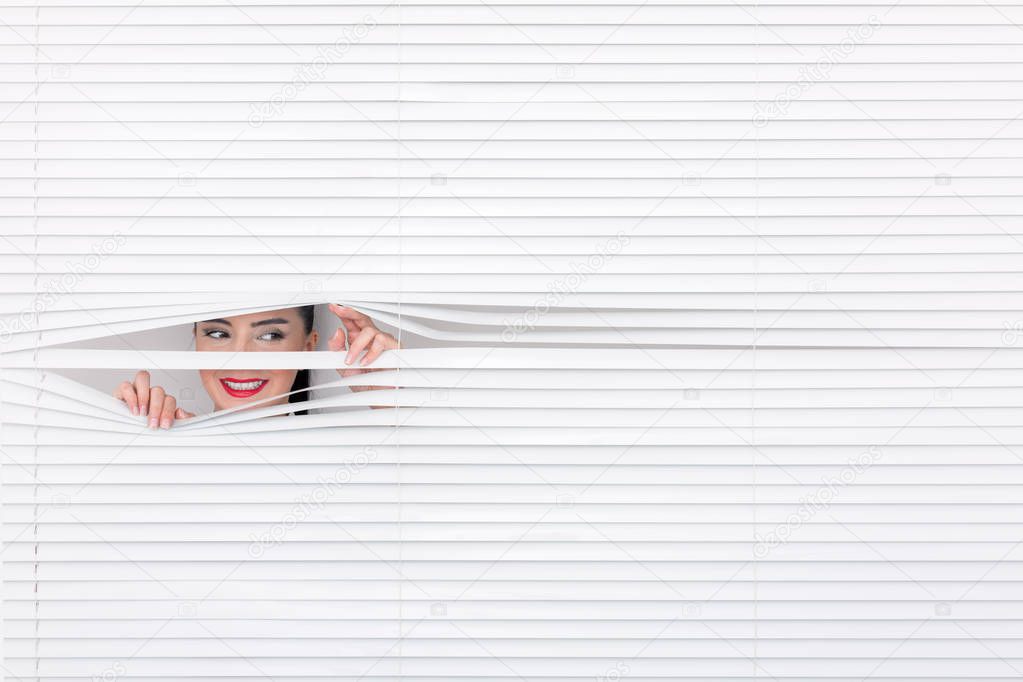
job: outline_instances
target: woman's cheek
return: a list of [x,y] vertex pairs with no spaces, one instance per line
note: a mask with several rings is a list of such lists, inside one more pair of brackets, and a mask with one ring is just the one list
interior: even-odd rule
[[222,401],[220,399],[219,384],[212,370],[200,370],[199,373],[201,384],[215,404],[217,408]]
[[[274,370],[270,372],[270,385],[266,397],[277,396],[290,392],[297,375],[297,370]],[[287,398],[283,400],[286,402]]]

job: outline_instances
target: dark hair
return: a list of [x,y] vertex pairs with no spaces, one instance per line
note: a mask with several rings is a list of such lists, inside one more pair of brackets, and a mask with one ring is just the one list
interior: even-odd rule
[[[303,390],[309,388],[311,384],[310,370],[306,369],[300,369],[297,373],[296,377],[291,388],[292,391],[303,391],[289,396],[289,403],[294,403],[303,402],[309,399],[310,395],[308,390]],[[311,305],[295,307],[303,323],[304,330],[307,335],[313,330],[314,322],[314,315],[315,307]],[[297,415],[304,415],[309,412],[306,410],[298,410],[293,413]]]

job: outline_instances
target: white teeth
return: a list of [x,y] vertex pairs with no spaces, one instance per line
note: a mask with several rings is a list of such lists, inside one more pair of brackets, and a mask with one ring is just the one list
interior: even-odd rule
[[232,390],[241,391],[254,390],[260,387],[264,382],[263,380],[259,380],[248,382],[236,382],[224,380],[225,385]]

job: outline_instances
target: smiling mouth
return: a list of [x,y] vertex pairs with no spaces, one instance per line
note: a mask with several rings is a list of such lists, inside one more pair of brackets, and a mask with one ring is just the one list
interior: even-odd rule
[[250,397],[261,391],[267,384],[269,380],[261,379],[245,379],[223,378],[219,380],[224,389],[230,396],[240,398]]

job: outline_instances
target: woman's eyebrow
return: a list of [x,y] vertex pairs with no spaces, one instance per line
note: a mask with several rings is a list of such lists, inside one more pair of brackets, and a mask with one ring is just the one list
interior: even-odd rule
[[212,319],[203,321],[203,323],[216,323],[223,324],[228,326],[232,326],[229,320],[221,318]]
[[251,323],[251,327],[256,327],[264,325],[273,324],[288,324],[289,320],[282,318],[276,317],[278,318],[271,318]]

